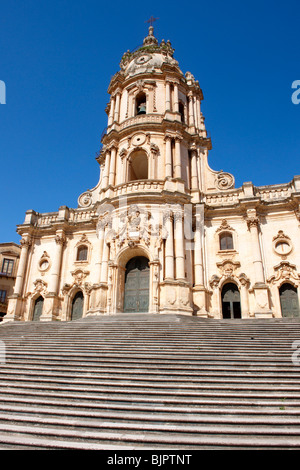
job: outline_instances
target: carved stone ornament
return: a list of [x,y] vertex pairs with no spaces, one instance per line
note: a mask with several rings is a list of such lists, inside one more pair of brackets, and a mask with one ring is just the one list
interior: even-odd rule
[[153,154],[158,155],[159,155],[160,151],[159,153],[159,148],[155,143],[151,143],[150,145],[150,149]]
[[253,227],[254,227],[258,228],[259,226],[259,218],[256,216],[251,216],[246,218],[247,225],[249,230]]
[[83,234],[82,235],[80,239],[75,246],[77,247],[78,246],[82,244],[88,245],[92,245],[91,244],[88,239],[86,234],[85,233]]
[[62,232],[61,234],[57,234],[55,237],[55,242],[59,245],[64,245],[65,241],[66,243],[66,238],[64,234]]
[[219,172],[216,177],[215,182],[216,187],[220,190],[226,190],[234,188],[235,182],[233,175],[229,174],[231,173]]
[[226,259],[221,262],[218,262],[217,265],[220,270],[222,274],[222,277],[232,277],[237,269],[238,268],[240,267],[240,262],[237,261],[235,262],[231,260],[227,259]]
[[24,247],[30,247],[32,243],[31,239],[29,238],[22,238],[20,241],[21,246]]
[[48,285],[46,282],[40,279],[38,279],[33,283],[35,287],[34,290],[35,293],[46,293]]
[[125,148],[122,148],[119,154],[121,158],[121,159],[125,158],[128,152],[127,151]]
[[89,271],[86,271],[81,269],[77,269],[71,273],[74,279],[74,281],[73,285],[82,286],[86,277],[89,275]]
[[241,273],[238,277],[239,280],[241,285],[245,287],[249,288],[250,284],[250,279],[245,275],[247,274]]
[[227,220],[225,219],[223,219],[220,226],[216,231],[217,233],[223,231],[233,231],[232,227],[229,225]]
[[78,198],[78,204],[80,207],[87,208],[91,206],[92,204],[92,194],[88,191],[84,193]]
[[274,267],[275,274],[269,278],[268,278],[267,282],[271,284],[275,284],[280,281],[290,281],[294,283],[298,286],[300,282],[300,274],[296,271],[296,266],[285,260],[283,260],[278,265]]
[[209,282],[210,286],[214,289],[218,288],[221,278],[219,276],[215,275],[214,274]]
[[96,228],[96,233],[98,238],[104,238],[104,231],[105,227],[111,227],[112,225],[111,215],[107,212],[104,214],[99,215],[99,216]]

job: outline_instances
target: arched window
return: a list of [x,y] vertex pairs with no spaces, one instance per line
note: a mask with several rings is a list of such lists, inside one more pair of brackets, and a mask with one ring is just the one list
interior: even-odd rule
[[146,101],[147,103],[146,95],[144,92],[140,92],[136,97],[136,115],[146,114]]
[[179,102],[179,112],[181,116],[181,122],[184,123],[185,123],[184,114],[184,106],[182,102]]
[[221,233],[219,238],[220,242],[220,250],[231,250],[234,248],[233,243],[233,238],[231,233],[227,232],[223,233]]
[[86,245],[82,245],[78,247],[77,254],[77,261],[85,261],[87,260],[88,252],[88,247]]
[[144,179],[148,179],[148,158],[146,152],[141,150],[142,151],[137,151],[132,154],[130,158],[128,176],[128,182],[132,181]]

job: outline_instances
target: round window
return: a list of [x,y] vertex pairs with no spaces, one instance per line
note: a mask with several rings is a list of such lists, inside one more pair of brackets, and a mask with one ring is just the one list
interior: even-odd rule
[[39,265],[40,270],[42,271],[46,271],[49,267],[49,261],[44,259],[44,260],[41,261]]
[[291,245],[286,241],[278,241],[275,246],[275,251],[280,255],[285,255],[289,254],[292,249]]

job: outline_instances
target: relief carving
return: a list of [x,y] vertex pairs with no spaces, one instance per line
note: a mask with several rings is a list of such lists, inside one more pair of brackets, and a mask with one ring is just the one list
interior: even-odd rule
[[216,187],[220,190],[225,190],[234,188],[235,182],[233,175],[229,174],[231,173],[219,172],[216,177],[215,182]]

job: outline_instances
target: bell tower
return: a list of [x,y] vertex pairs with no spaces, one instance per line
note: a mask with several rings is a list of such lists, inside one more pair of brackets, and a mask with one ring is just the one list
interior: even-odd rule
[[82,207],[95,206],[99,215],[97,230],[99,241],[99,255],[101,259],[99,273],[99,288],[91,311],[105,313],[124,312],[124,302],[128,306],[127,291],[127,264],[132,258],[147,257],[149,266],[149,312],[193,314],[195,290],[203,291],[202,256],[200,237],[196,253],[193,239],[187,239],[185,207],[189,209],[191,231],[196,219],[193,207],[201,202],[205,158],[212,143],[207,135],[201,110],[202,89],[189,71],[184,75],[180,69],[170,42],[162,40],[160,44],[154,34],[154,29],[151,20],[148,34],[140,48],[124,53],[120,63],[120,70],[112,77],[108,90],[110,97],[106,110],[108,117],[107,129],[102,139],[102,149],[97,159],[101,168],[100,180],[97,187],[81,196],[78,203]]

